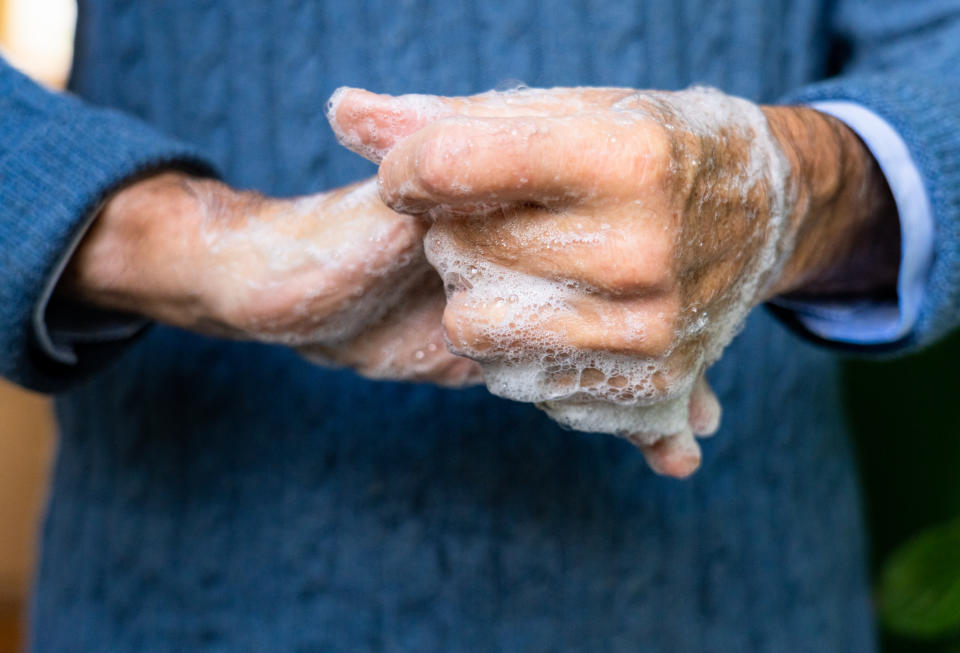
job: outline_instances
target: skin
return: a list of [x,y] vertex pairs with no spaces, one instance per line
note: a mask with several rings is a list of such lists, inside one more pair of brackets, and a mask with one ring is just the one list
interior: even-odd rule
[[[349,188],[300,200],[271,199],[177,173],[163,173],[129,185],[114,194],[73,259],[60,290],[100,307],[128,311],[206,334],[291,344],[312,358],[349,366],[370,377],[420,380],[455,386],[480,381],[480,367],[444,348],[480,360],[501,355],[473,325],[490,319],[492,308],[457,290],[444,301],[443,284],[424,259],[422,239],[434,229],[472,257],[540,278],[575,281],[583,290],[572,310],[540,326],[572,347],[661,360],[677,374],[690,371],[692,344],[675,341],[682,311],[692,306],[722,313],[749,257],[760,244],[743,229],[744,197],[723,182],[725,171],[743,162],[748,143],[728,135],[706,135],[667,128],[671,117],[650,110],[648,119],[623,122],[612,107],[635,93],[626,89],[562,89],[503,97],[487,94],[470,98],[388,97],[357,90],[337,92],[330,121],[344,144],[379,163],[380,201],[372,191],[344,203]],[[753,305],[780,294],[836,294],[886,291],[894,287],[899,255],[898,227],[892,199],[877,165],[858,138],[837,120],[802,107],[762,107],[769,126],[790,166],[784,183],[793,199],[782,239],[780,266],[750,300]],[[700,463],[699,447],[679,438],[625,433],[641,448],[654,470],[673,477],[688,476]],[[716,431],[721,413],[718,402],[698,368],[689,406],[689,431],[702,436]],[[591,244],[575,237],[557,249],[552,234],[593,234],[601,219],[616,230],[617,238]],[[646,338],[630,338],[616,320],[639,317],[645,325]],[[759,222],[769,219],[762,191],[745,201]],[[509,347],[534,353],[540,345],[517,335]]]
[[[705,341],[688,327],[693,315],[723,316],[738,309],[746,287],[748,308],[779,295],[868,292],[894,287],[899,247],[892,199],[877,165],[857,137],[837,120],[803,107],[763,107],[761,115],[788,163],[782,174],[745,187],[737,171],[748,167],[752,135],[729,128],[702,133],[674,111],[675,94],[638,95],[631,89],[590,89],[519,90],[464,98],[388,97],[357,90],[338,90],[330,110],[331,123],[344,144],[380,163],[380,193],[387,205],[402,212],[426,216],[433,222],[426,242],[441,242],[464,260],[483,261],[534,278],[574,283],[578,290],[566,296],[566,310],[549,312],[531,329],[512,333],[487,326],[501,324],[502,303],[474,293],[471,286],[448,285],[448,302],[443,320],[451,350],[489,365],[517,358],[519,351],[536,361],[558,344],[580,351],[606,352],[658,363],[654,399],[668,400],[685,377],[697,375],[689,401],[689,428],[677,433],[619,432],[642,449],[653,469],[668,476],[685,477],[699,466],[701,455],[693,436],[711,434],[719,425],[719,404],[703,378]],[[772,238],[778,261],[755,288],[744,281]],[[789,199],[783,223],[775,223],[771,198],[781,188]],[[591,240],[602,229],[613,236]]]
[[304,198],[278,199],[233,189],[221,183],[169,171],[131,184],[112,196],[69,264],[58,290],[100,307],[144,315],[157,321],[209,335],[290,345],[315,362],[352,368],[365,377],[427,382],[455,387],[478,383],[483,379],[476,364],[446,351],[440,322],[445,303],[440,279],[422,257],[423,223],[390,210],[380,200],[371,181]]

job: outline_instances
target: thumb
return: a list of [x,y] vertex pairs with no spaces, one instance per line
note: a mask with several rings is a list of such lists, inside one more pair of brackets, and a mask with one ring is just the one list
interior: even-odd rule
[[327,105],[327,117],[338,140],[345,147],[376,163],[380,163],[386,155],[399,141],[430,123],[457,113],[452,100],[435,96],[413,94],[397,96],[382,95],[359,89],[341,87],[334,92]]

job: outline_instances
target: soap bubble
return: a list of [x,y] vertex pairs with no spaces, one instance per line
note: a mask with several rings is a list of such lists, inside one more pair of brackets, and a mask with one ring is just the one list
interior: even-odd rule
[[[472,347],[470,339],[458,341],[454,352],[480,361],[489,391],[505,398],[536,404],[561,425],[578,430],[628,436],[639,444],[650,445],[668,433],[691,438],[687,412],[696,382],[738,332],[764,286],[776,277],[785,239],[785,218],[792,201],[782,182],[790,169],[758,106],[711,89],[695,88],[676,93],[638,93],[618,102],[613,110],[634,120],[650,120],[655,109],[675,118],[668,127],[706,135],[729,132],[740,136],[749,148],[744,166],[724,181],[746,201],[751,190],[762,183],[769,203],[766,221],[746,211],[743,219],[757,223],[750,237],[760,241],[725,294],[722,310],[692,305],[683,310],[670,348],[657,358],[571,347],[562,335],[542,326],[569,314],[589,290],[575,280],[544,278],[495,264],[460,247],[442,219],[434,223],[427,235],[424,248],[429,261],[445,278],[459,281],[447,284],[448,299],[490,309],[475,316],[470,328],[477,346]],[[602,223],[575,222],[576,231],[565,232],[550,226],[555,222],[546,219],[536,238],[561,256],[569,245],[602,247],[617,231]],[[643,342],[651,335],[640,316],[626,318],[635,342]],[[683,365],[671,362],[683,344]],[[638,199],[634,207],[642,213],[645,203]],[[521,87],[509,86],[509,94]]]

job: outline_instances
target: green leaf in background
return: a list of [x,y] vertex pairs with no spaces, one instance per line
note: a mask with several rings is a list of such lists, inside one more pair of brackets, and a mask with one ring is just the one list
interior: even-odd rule
[[926,638],[936,638],[960,632],[960,518],[922,532],[893,553],[884,568],[880,580],[880,606],[884,625],[897,634]]

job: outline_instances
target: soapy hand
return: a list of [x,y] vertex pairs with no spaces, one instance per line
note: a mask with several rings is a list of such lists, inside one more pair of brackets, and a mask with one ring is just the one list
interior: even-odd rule
[[[429,216],[432,225],[426,235],[426,255],[444,279],[447,296],[444,324],[451,351],[481,362],[489,389],[499,396],[536,403],[559,422],[576,429],[618,434],[640,446],[654,470],[680,478],[694,472],[701,459],[695,435],[708,435],[719,427],[720,408],[703,375],[738,331],[751,308],[778,293],[829,286],[856,252],[857,235],[875,218],[871,161],[855,137],[810,109],[766,108],[706,88],[675,92],[638,92],[627,89],[526,89],[461,98],[379,95],[341,88],[329,103],[330,121],[342,144],[379,163],[380,196],[396,211]],[[812,138],[818,149],[810,153],[794,146]],[[889,269],[864,284],[889,281]]]
[[373,179],[328,193],[290,199],[271,198],[179,173],[163,173],[128,186],[112,196],[72,260],[60,290],[105,308],[139,313],[159,321],[211,335],[290,345],[317,362],[349,366],[367,377],[424,381],[457,386],[481,381],[477,364],[446,351],[440,322],[445,302],[440,278],[424,259],[422,248],[423,225],[417,219],[390,211],[379,199]]

